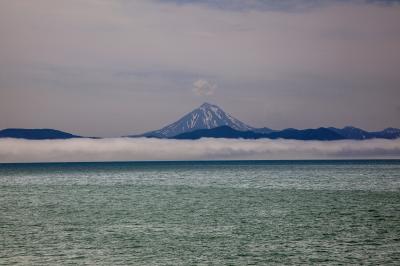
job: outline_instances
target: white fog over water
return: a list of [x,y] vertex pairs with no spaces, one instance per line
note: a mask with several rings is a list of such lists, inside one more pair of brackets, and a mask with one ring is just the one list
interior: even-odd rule
[[353,140],[331,141],[270,140],[216,139],[184,140],[157,139],[143,138],[117,138],[95,139],[78,138],[65,140],[36,140],[0,139],[0,162],[62,162],[95,161],[176,160],[253,159],[333,159],[370,158],[376,159],[383,158],[400,158],[400,139],[394,140],[388,140],[376,139],[359,141]]

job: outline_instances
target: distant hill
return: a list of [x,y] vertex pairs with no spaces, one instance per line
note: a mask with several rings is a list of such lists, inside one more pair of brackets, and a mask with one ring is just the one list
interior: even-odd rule
[[28,139],[33,140],[56,139],[64,139],[77,138],[81,138],[81,136],[74,135],[69,133],[57,130],[51,129],[29,129],[11,128],[7,128],[9,129],[0,130],[0,138],[9,138]]
[[375,132],[371,132],[371,133],[375,138],[379,138],[392,139],[400,138],[400,129],[394,128],[387,128],[382,131]]
[[376,138],[391,139],[395,139],[400,137],[400,129],[394,128],[387,128],[381,131],[371,132],[366,131],[355,127],[348,126],[341,129],[330,127],[329,129],[343,136],[344,138],[349,139],[360,140]]
[[271,133],[277,131],[267,127],[262,127],[264,128],[253,128],[252,130],[253,132],[266,134]]
[[287,129],[280,131],[276,131],[269,133],[259,133],[251,131],[239,131],[231,128],[227,126],[224,126],[211,129],[203,129],[185,133],[172,137],[175,139],[199,139],[203,137],[214,138],[231,138],[254,139],[266,138],[273,139],[283,139],[306,140],[340,140],[345,138],[339,134],[326,128],[310,129],[301,130],[293,129]]
[[296,129],[286,129],[279,131],[274,132],[267,134],[267,137],[272,139],[276,139],[280,138],[284,139],[305,140],[322,140],[320,141],[329,140],[339,140],[346,139],[345,137],[327,128],[320,127],[322,128],[312,129],[306,129],[302,130]]
[[176,139],[199,139],[203,137],[212,138],[235,138],[252,139],[256,139],[263,138],[267,136],[267,134],[258,133],[251,131],[240,131],[233,129],[228,126],[220,126],[222,127],[218,127],[210,129],[203,129],[197,130],[190,132],[183,133],[173,137],[171,138]]
[[349,126],[345,127],[341,129],[332,127],[327,128],[343,136],[344,138],[349,139],[359,140],[368,139],[370,138],[370,136],[369,132],[366,131],[361,129]]

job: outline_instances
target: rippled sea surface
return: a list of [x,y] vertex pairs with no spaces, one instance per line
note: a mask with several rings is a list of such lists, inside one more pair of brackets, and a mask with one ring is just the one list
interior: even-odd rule
[[373,264],[400,265],[400,161],[268,161],[101,163],[29,164],[0,164],[0,264],[43,265],[71,264],[86,265],[186,265],[201,264],[224,265],[275,264]]

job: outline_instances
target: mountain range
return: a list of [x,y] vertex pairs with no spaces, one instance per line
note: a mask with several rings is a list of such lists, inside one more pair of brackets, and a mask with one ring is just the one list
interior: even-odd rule
[[395,139],[400,137],[400,129],[392,129],[392,128],[377,132],[368,132],[361,130],[364,133],[356,134],[352,133],[353,128],[349,130],[350,127],[340,129],[336,128],[326,128],[322,127],[314,129],[306,129],[302,130],[290,128],[278,131],[274,131],[269,133],[261,133],[254,131],[239,131],[226,126],[216,127],[218,128],[206,129],[202,129],[184,133],[174,136],[173,139],[199,139],[204,137],[211,138],[230,138],[253,139],[267,138],[270,139],[282,139],[305,140],[318,140],[322,141],[335,140],[343,140],[348,139],[357,140],[361,140],[377,138],[386,139]]
[[227,126],[222,126],[216,128],[210,129],[206,129],[198,130],[177,135],[173,139],[198,139],[203,137],[214,138],[231,138],[254,139],[266,138],[273,139],[284,139],[307,140],[341,140],[345,138],[339,134],[326,128],[310,129],[303,130],[293,129],[287,129],[279,131],[275,131],[270,133],[260,133],[252,131],[239,131],[231,128]]
[[[148,132],[138,135],[129,135],[128,137],[166,138],[175,139],[198,139],[203,137],[216,138],[231,138],[254,139],[266,138],[273,139],[315,140],[342,140],[346,139],[361,140],[376,138],[389,139],[393,139],[400,138],[400,129],[394,128],[387,128],[381,131],[370,132],[354,127],[349,126],[344,128],[326,127],[322,127],[314,129],[299,129],[289,128],[281,130],[274,130],[267,127],[257,128],[248,125],[244,123],[225,112],[219,106],[204,102],[201,106],[188,113],[175,122],[160,129]],[[9,138],[32,139],[42,140],[43,139],[60,139],[81,138],[81,136],[53,129],[26,129],[11,128],[0,130],[0,138]]]

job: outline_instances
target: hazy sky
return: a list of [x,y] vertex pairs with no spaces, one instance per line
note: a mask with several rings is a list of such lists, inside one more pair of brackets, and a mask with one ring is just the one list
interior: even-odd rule
[[226,111],[244,122],[257,127],[265,126],[277,129],[289,127],[304,128],[308,127],[353,125],[371,130],[400,126],[400,1],[345,0],[228,0],[215,1],[153,0],[134,1],[122,0],[0,0],[0,127],[53,128],[89,136],[116,136],[138,133],[159,128],[179,118],[205,101],[217,104]]

